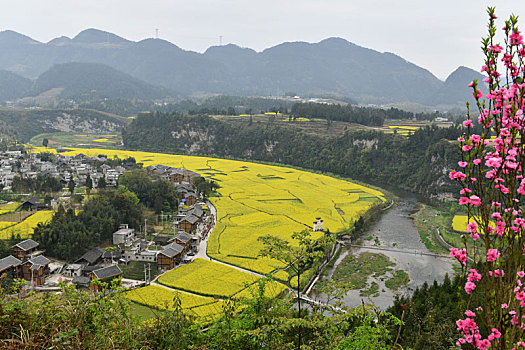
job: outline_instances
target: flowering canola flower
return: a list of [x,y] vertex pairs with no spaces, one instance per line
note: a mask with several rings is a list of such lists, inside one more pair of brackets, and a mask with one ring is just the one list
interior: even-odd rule
[[[263,274],[274,272],[273,278],[288,282],[288,273],[279,269],[284,266],[277,261],[257,256],[264,245],[257,238],[269,234],[291,241],[292,233],[312,228],[315,217],[321,217],[324,222],[324,228],[334,232],[342,231],[352,226],[355,221],[371,207],[385,201],[384,195],[379,191],[347,181],[291,168],[215,158],[105,149],[67,148],[72,151],[60,153],[70,156],[81,153],[91,156],[102,154],[122,158],[133,157],[147,166],[160,164],[192,170],[218,184],[217,196],[208,198],[217,210],[217,222],[208,240],[207,254],[214,259]],[[220,264],[198,259],[192,263],[178,268],[160,277],[159,282],[172,287],[203,295],[224,296],[248,296],[248,292],[244,287],[244,282],[252,283],[256,280],[251,275]],[[275,283],[269,289],[272,295],[278,295],[285,287]],[[35,147],[35,152],[50,151],[41,147]],[[314,238],[320,237],[323,232],[312,232]]]

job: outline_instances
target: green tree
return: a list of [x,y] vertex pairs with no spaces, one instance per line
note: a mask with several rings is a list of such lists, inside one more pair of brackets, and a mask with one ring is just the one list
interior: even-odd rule
[[42,141],[43,146],[46,147],[48,146],[49,142],[50,141],[46,138],[45,137]]
[[97,186],[97,187],[101,189],[105,189],[107,187],[107,183],[105,177],[106,176],[102,176],[99,180]]
[[[325,235],[317,240],[312,239],[310,230],[305,230],[298,232],[292,233],[292,239],[297,241],[297,245],[293,245],[289,242],[278,237],[270,235],[259,237],[259,241],[263,243],[264,247],[258,254],[263,257],[268,257],[279,261],[285,265],[285,269],[291,270],[297,277],[297,284],[296,289],[298,308],[298,318],[301,319],[301,275],[307,270],[324,257],[326,249],[334,244],[334,237]],[[297,345],[299,350],[302,343],[302,337],[301,328],[299,325],[298,330],[298,341]]]
[[89,197],[90,193],[93,187],[93,182],[89,174],[88,173],[86,180],[86,191],[89,199]]
[[68,183],[68,188],[71,194],[72,195],[74,191],[76,185],[74,180],[73,177],[72,175]]

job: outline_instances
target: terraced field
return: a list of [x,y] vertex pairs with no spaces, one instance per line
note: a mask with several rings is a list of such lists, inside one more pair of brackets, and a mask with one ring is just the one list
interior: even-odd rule
[[175,298],[178,298],[184,311],[190,314],[202,317],[211,316],[218,314],[222,312],[224,302],[210,297],[205,297],[179,291],[175,291],[155,285],[150,285],[148,286],[132,290],[126,293],[126,297],[134,302],[147,306],[163,309],[172,310],[175,308]]
[[[83,153],[89,156],[104,154],[110,157],[117,156],[121,158],[133,157],[145,166],[159,164],[190,169],[219,184],[218,196],[209,199],[217,210],[217,224],[213,230],[208,242],[208,255],[214,259],[259,273],[269,273],[283,266],[276,261],[258,257],[262,244],[258,241],[258,237],[269,234],[285,239],[290,239],[293,233],[312,227],[315,217],[321,217],[324,221],[324,228],[334,232],[340,232],[350,227],[369,208],[385,200],[381,192],[350,182],[322,175],[289,168],[238,161],[200,157],[162,154],[130,151],[72,148],[70,152],[61,153],[67,155]],[[202,294],[231,296],[237,292],[246,280],[238,274],[232,272],[229,278],[235,279],[234,283],[224,291],[203,291],[202,288],[214,288],[221,283],[222,272],[206,274],[206,283],[196,286],[185,285],[184,289]],[[177,276],[187,269],[196,276],[195,282],[208,271],[213,271],[214,266],[202,266],[198,263],[193,263],[173,271],[173,276]],[[279,271],[273,277],[288,282],[290,278],[285,271]],[[183,288],[181,281],[174,277],[171,284],[177,288]],[[160,283],[166,283],[169,275],[161,278]],[[319,237],[322,233],[314,231],[313,236]],[[49,149],[36,148],[36,151],[49,151]],[[202,275],[194,273],[202,270]]]
[[40,223],[46,222],[52,218],[54,211],[44,210],[36,212],[18,223],[16,222],[12,222],[0,221],[0,239],[9,239],[13,233],[16,237],[19,233],[22,239],[30,238],[33,233],[33,229]]
[[[158,283],[177,289],[192,292],[201,295],[222,298],[238,297],[249,296],[249,287],[260,278],[248,273],[237,270],[226,265],[198,258],[190,264],[183,265],[175,270],[169,271],[164,274],[158,279]],[[285,290],[284,285],[274,282],[267,286],[267,296],[275,296]]]

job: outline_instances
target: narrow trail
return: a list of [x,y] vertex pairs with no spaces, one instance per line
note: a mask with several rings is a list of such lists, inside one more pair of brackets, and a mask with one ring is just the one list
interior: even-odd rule
[[[198,251],[195,257],[204,259],[227,266],[260,278],[266,277],[265,275],[231,264],[214,259],[207,255],[207,246],[208,240],[216,224],[217,216],[216,208],[207,200],[206,204],[210,210],[210,214],[213,214],[214,222],[205,239],[201,240]],[[325,302],[308,297],[306,294],[301,294],[299,299],[311,305],[318,306],[337,311],[343,311],[343,310]],[[166,286],[155,281],[162,275],[162,274],[155,277],[150,283],[152,285],[158,286],[168,290],[186,293],[197,296],[202,296],[202,295]],[[289,287],[286,288],[297,298],[298,296],[296,292]],[[275,272],[286,269],[286,267],[273,271]],[[272,281],[279,282],[272,278]],[[219,298],[219,300],[223,300],[223,298]]]

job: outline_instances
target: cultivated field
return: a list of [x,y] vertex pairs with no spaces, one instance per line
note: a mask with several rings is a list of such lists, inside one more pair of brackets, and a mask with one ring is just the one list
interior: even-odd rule
[[74,147],[74,146],[99,148],[111,148],[121,143],[121,136],[114,134],[111,135],[107,134],[82,134],[70,132],[59,132],[55,133],[45,133],[34,136],[30,141],[31,144],[41,146],[44,138],[48,138],[48,148],[56,148],[60,146],[65,147],[69,146]]
[[127,298],[137,303],[151,307],[170,310],[174,310],[176,297],[178,298],[182,307],[185,312],[199,316],[208,316],[221,313],[222,311],[224,302],[210,297],[205,297],[188,293],[170,290],[169,289],[154,285],[151,285],[133,290],[125,293]]
[[[177,289],[193,292],[200,295],[223,298],[238,297],[249,297],[249,286],[260,278],[250,274],[230,267],[226,265],[199,258],[197,258],[190,264],[183,265],[175,270],[169,271],[164,274],[158,279],[158,283]],[[267,287],[267,295],[274,297],[286,289],[283,285],[272,281]]]
[[30,238],[32,236],[34,228],[40,223],[44,223],[48,221],[53,217],[54,211],[46,210],[42,210],[44,211],[39,211],[29,216],[19,223],[15,222],[8,222],[4,221],[0,222],[0,239],[9,239],[13,233],[16,237],[19,233],[22,239]]
[[[269,234],[289,239],[294,232],[311,228],[316,217],[321,217],[324,221],[324,228],[334,232],[340,232],[352,226],[355,220],[369,208],[386,200],[381,192],[357,184],[323,175],[311,173],[290,168],[230,160],[129,151],[76,148],[61,154],[70,155],[83,153],[89,156],[104,154],[110,157],[117,156],[121,158],[132,157],[146,166],[159,164],[190,169],[219,184],[218,196],[209,199],[217,209],[217,223],[208,241],[208,255],[214,259],[245,268],[260,273],[268,273],[284,266],[276,261],[260,258],[258,254],[263,245],[256,239],[261,236]],[[254,282],[249,278],[241,277],[240,272],[232,268],[221,266],[231,272],[209,273],[215,269],[215,265],[203,266],[198,261],[178,268],[158,281],[167,284],[168,276],[181,274],[187,270],[190,275],[197,276],[192,283],[182,283],[176,278],[171,279],[173,287],[208,295],[220,295],[229,296],[239,291],[245,282]],[[285,271],[279,271],[273,277],[287,282],[290,278]],[[224,289],[215,290],[232,278],[236,281]],[[314,232],[313,237],[319,236],[323,233]],[[36,151],[48,151],[41,147]],[[204,275],[206,283],[201,283]]]
[[0,206],[0,215],[13,212],[20,207],[22,203],[20,202],[9,202],[11,203],[4,204]]
[[[475,222],[475,220],[473,217],[469,222],[467,215],[455,215],[452,221],[452,229],[456,231],[462,232],[466,232],[468,224],[471,222]],[[495,228],[495,223],[491,221],[490,220],[490,225]]]

